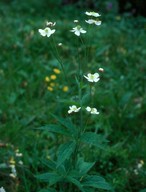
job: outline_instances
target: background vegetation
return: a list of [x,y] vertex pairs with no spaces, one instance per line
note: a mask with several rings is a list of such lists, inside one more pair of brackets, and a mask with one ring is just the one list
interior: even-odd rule
[[[0,29],[1,33],[0,40],[0,86],[1,90],[0,99],[0,186],[5,187],[6,191],[17,192],[30,192],[39,191],[44,185],[37,180],[34,176],[48,168],[42,163],[42,159],[52,158],[56,147],[61,140],[53,134],[43,131],[38,131],[36,128],[54,121],[49,112],[66,117],[71,95],[75,95],[74,80],[73,75],[76,69],[77,57],[77,51],[78,42],[73,39],[69,31],[73,26],[73,20],[78,19],[83,20],[87,7],[82,7],[74,5],[61,6],[61,2],[51,0],[37,1],[33,0],[29,1],[15,1],[0,1]],[[89,49],[89,59],[85,67],[87,72],[90,68],[95,71],[100,67],[104,68],[101,81],[99,84],[95,101],[100,113],[96,121],[94,119],[90,121],[91,129],[94,122],[98,132],[106,136],[109,142],[106,150],[94,151],[94,158],[97,162],[95,168],[113,186],[117,192],[143,192],[146,187],[146,125],[146,53],[145,45],[146,39],[146,19],[142,17],[133,17],[130,12],[119,15],[117,11],[117,5],[114,0],[110,2],[106,1],[96,10],[101,13],[103,22],[102,26],[92,33],[92,45]],[[54,74],[53,68],[59,68],[58,61],[54,59],[48,39],[43,40],[38,33],[38,28],[43,28],[46,20],[57,22],[57,29],[56,42],[63,43],[61,50],[61,54],[64,60],[66,70],[71,80],[67,85],[62,73],[57,75],[56,84],[52,91],[47,90],[47,87],[52,85],[45,81],[45,77]],[[16,164],[17,174],[16,179],[10,176],[11,170],[9,165]],[[87,159],[90,159],[90,151],[85,151]],[[80,45],[79,52],[82,53],[82,45]],[[68,85],[68,91],[63,88]],[[84,58],[78,58],[83,62]],[[18,154],[18,149],[22,156]]]

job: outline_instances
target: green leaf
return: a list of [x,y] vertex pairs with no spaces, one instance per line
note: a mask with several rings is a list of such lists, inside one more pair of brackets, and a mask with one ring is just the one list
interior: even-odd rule
[[139,191],[140,192],[146,192],[146,188]]
[[55,173],[46,173],[38,175],[37,174],[36,178],[44,182],[48,182],[50,186],[62,180],[62,176],[59,175]]
[[61,145],[58,150],[58,154],[57,167],[59,167],[65,160],[69,159],[72,153],[74,152],[76,144],[74,143],[76,142],[71,142],[73,141],[66,143]]
[[76,136],[78,132],[78,130],[73,124],[70,119],[65,119],[57,116],[53,114],[52,115],[59,123],[67,128],[68,128],[69,132],[74,136]]
[[47,159],[43,160],[42,159],[42,163],[48,167],[55,172],[59,174],[57,175],[66,175],[66,173],[67,175],[66,170],[64,165],[59,165],[61,166],[57,167],[57,163],[55,161],[51,160],[45,160]]
[[109,49],[111,46],[112,45],[107,45],[102,48],[98,49],[97,48],[96,56],[100,56],[100,55],[104,54],[104,51],[105,53],[108,49],[109,51]]
[[106,182],[104,178],[99,176],[93,175],[85,177],[82,181],[83,186],[86,187],[84,186],[91,187],[99,189],[112,190],[112,187]]
[[84,133],[81,137],[81,141],[87,143],[91,145],[93,145],[99,148],[104,149],[105,149],[105,145],[103,145],[103,141],[104,143],[108,141],[102,136],[98,134],[91,132],[88,132]]
[[87,105],[90,101],[90,94],[88,93],[86,94],[84,94],[82,98],[82,103],[83,105]]
[[80,191],[85,192],[85,191],[82,184],[80,183],[81,182],[72,177],[68,176],[66,179],[70,182],[72,183],[80,189]]
[[80,172],[78,173],[82,174],[82,177],[84,175],[94,166],[95,162],[85,162],[83,158],[79,158],[78,162],[77,163],[77,168],[76,169]]
[[56,170],[56,162],[55,162],[52,160],[45,160],[47,159],[43,160],[42,159],[42,163],[48,167],[53,170]]
[[56,190],[51,188],[46,188],[48,189],[43,189],[38,192],[58,192]]
[[44,130],[56,133],[61,134],[67,136],[71,136],[70,132],[61,126],[55,125],[50,124],[50,125],[43,126],[37,129],[39,129]]

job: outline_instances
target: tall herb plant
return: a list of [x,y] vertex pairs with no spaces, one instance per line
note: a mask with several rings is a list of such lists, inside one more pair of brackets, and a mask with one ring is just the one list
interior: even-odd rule
[[[52,115],[57,122],[57,124],[50,124],[39,128],[56,134],[60,134],[64,142],[59,145],[56,155],[54,159],[50,159],[44,162],[48,168],[49,172],[37,175],[37,178],[41,181],[47,183],[46,188],[41,190],[43,192],[76,192],[80,191],[85,192],[94,192],[100,190],[112,190],[111,186],[99,174],[94,172],[94,166],[96,162],[86,162],[83,152],[83,148],[88,148],[92,150],[93,146],[98,149],[104,147],[103,142],[104,144],[105,140],[103,136],[96,133],[96,131],[90,131],[88,128],[88,118],[90,118],[90,115],[98,116],[99,114],[98,110],[96,109],[94,105],[92,92],[96,84],[100,79],[100,75],[97,73],[83,73],[83,67],[79,61],[78,70],[75,76],[75,80],[78,91],[78,102],[70,106],[68,110],[68,118],[59,117],[53,114]],[[52,47],[55,43],[53,35],[57,31],[53,28],[55,28],[56,23],[48,22],[45,29],[39,29],[40,36],[49,37],[51,42],[53,42]],[[82,36],[89,32],[85,30],[78,24],[78,20],[74,20],[76,25],[71,31],[85,47],[85,53],[84,57],[87,57],[86,45],[84,43]],[[89,25],[94,25],[94,27],[101,25],[101,21],[99,19],[100,15],[95,12],[85,12],[85,13],[89,19],[84,21]],[[54,48],[56,52],[56,57],[64,74],[66,81],[68,80],[64,67],[63,62],[57,50],[57,46],[55,44]],[[85,99],[84,95],[90,95],[90,103],[88,106],[84,106],[83,100]],[[85,89],[87,82],[89,85],[89,93],[85,93]],[[98,70],[103,71],[103,69],[101,68]],[[85,119],[87,119],[85,123]]]

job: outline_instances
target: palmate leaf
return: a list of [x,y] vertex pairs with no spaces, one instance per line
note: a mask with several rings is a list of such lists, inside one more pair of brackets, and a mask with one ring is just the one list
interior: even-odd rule
[[81,137],[81,141],[90,145],[93,145],[99,148],[104,149],[105,149],[105,144],[107,141],[103,136],[92,132],[85,132]]
[[65,160],[69,159],[73,152],[74,152],[76,144],[74,143],[76,142],[70,141],[72,142],[68,142],[66,143],[61,145],[58,150],[58,154],[57,167],[59,167]]
[[99,189],[112,190],[112,187],[107,183],[103,177],[98,176],[94,175],[89,175],[91,176],[87,176],[82,180],[82,184],[85,188],[86,186],[89,187],[95,188]]
[[56,173],[52,173],[48,172],[48,173],[41,174],[36,176],[36,178],[44,182],[48,182],[50,186],[62,180],[62,176],[61,176]]
[[43,126],[38,128],[38,129],[42,130],[46,130],[47,131],[56,133],[64,135],[70,137],[71,135],[69,131],[70,130],[68,130],[63,127],[59,125],[50,124],[50,125]]

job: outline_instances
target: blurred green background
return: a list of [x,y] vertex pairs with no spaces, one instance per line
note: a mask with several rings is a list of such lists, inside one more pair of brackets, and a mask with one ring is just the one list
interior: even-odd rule
[[[42,159],[52,157],[57,146],[58,138],[54,134],[46,132],[38,131],[37,127],[51,123],[53,120],[49,112],[66,117],[68,106],[76,94],[75,81],[72,75],[76,73],[78,59],[84,63],[84,56],[80,56],[83,52],[83,48],[69,31],[74,26],[73,19],[81,20],[84,24],[85,16],[84,11],[93,10],[101,14],[102,25],[96,30],[93,29],[89,36],[92,45],[88,45],[89,51],[88,62],[84,66],[84,72],[97,71],[100,66],[104,69],[94,100],[100,112],[97,120],[92,119],[90,123],[91,128],[94,123],[98,132],[103,134],[110,140],[106,151],[95,151],[94,158],[97,161],[95,170],[105,177],[110,184],[114,187],[116,192],[143,192],[146,187],[146,75],[146,34],[145,1],[125,1],[121,6],[121,1],[111,0],[74,1],[34,0],[0,0],[0,98],[0,187],[2,186],[9,192],[35,192],[40,190],[44,185],[39,183],[34,176],[38,173],[47,169],[42,163]],[[38,28],[44,28],[46,20],[56,22],[56,31],[55,38],[56,42],[63,44],[60,50],[68,76],[70,80],[67,84],[62,73],[55,74],[53,70],[60,67],[51,50],[49,39],[41,37],[38,32]],[[11,169],[10,165],[16,165],[17,175],[15,178],[11,176]],[[55,80],[51,82],[46,82],[46,78],[52,75],[57,75]],[[90,154],[87,150],[87,158],[90,159]],[[48,85],[53,91],[47,89]]]

